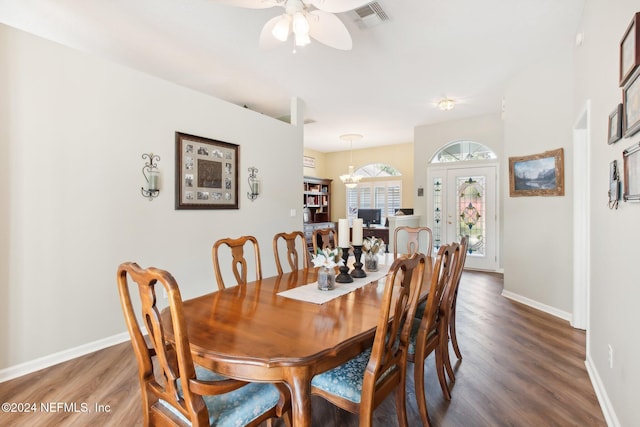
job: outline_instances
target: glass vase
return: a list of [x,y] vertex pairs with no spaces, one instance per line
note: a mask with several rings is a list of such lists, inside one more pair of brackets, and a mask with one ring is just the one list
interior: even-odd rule
[[378,259],[377,255],[371,252],[367,252],[365,255],[365,270],[373,272],[374,271],[378,271]]
[[333,290],[335,287],[335,275],[336,277],[335,269],[331,268],[321,267],[318,272],[317,281],[319,290]]

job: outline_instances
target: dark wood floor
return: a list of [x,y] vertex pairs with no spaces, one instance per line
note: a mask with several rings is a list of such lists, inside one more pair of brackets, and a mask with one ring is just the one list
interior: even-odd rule
[[[433,370],[433,359],[428,358],[426,378],[428,405],[432,422],[434,426],[527,426],[606,426],[604,419],[585,368],[585,333],[571,328],[567,322],[502,297],[502,275],[474,272],[465,272],[460,285],[458,305],[458,336],[464,359],[455,365],[456,379],[451,401],[444,400]],[[0,412],[0,426],[128,426],[141,425],[141,412],[135,360],[129,343],[125,343],[19,378],[0,384],[0,402],[37,403],[37,413],[13,414]],[[335,409],[323,400],[313,398],[314,426],[357,426],[357,416]],[[375,412],[377,427],[397,426],[394,398],[388,398]],[[40,409],[40,402],[77,403],[77,412],[66,411],[43,413]],[[420,426],[411,380],[408,386],[408,409],[410,426]],[[96,405],[109,406],[109,412],[96,412]]]

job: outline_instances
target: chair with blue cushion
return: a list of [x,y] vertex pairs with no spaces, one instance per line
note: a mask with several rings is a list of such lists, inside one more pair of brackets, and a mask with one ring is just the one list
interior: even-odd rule
[[255,280],[260,280],[262,277],[260,252],[259,245],[256,238],[252,236],[244,236],[237,238],[224,238],[215,242],[212,248],[212,258],[215,276],[218,287],[221,290],[226,287],[223,277],[220,260],[221,258],[221,248],[224,246],[230,250],[231,256],[231,269],[236,280],[236,285],[242,285],[247,283],[248,269],[248,261],[244,251],[246,246],[250,245],[253,249],[253,259],[255,263],[254,269],[255,271]]
[[[248,383],[223,377],[200,366],[195,366],[192,359],[179,289],[173,276],[167,272],[156,268],[141,269],[137,264],[129,262],[120,265],[117,274],[118,289],[126,323],[138,364],[145,426],[168,425],[187,426],[256,426],[264,421],[285,414],[290,417],[288,392],[284,388],[271,384]],[[159,281],[168,296],[168,308],[171,314],[171,325],[163,325],[157,304],[156,285]],[[139,297],[136,302],[141,309],[140,318],[149,336],[144,336],[136,316],[130,289],[137,286]],[[168,326],[173,330],[175,345],[165,339],[165,330]]]
[[439,248],[433,268],[426,307],[422,317],[413,319],[408,350],[408,361],[414,363],[414,382],[417,404],[424,427],[430,425],[426,401],[424,381],[424,368],[425,360],[431,353],[435,353],[435,366],[442,391],[446,399],[450,400],[451,396],[446,379],[444,358],[447,353],[444,348],[448,343],[448,305],[449,295],[455,279],[456,263],[459,258],[459,246],[456,242]]
[[300,231],[294,231],[290,233],[281,232],[275,235],[273,241],[273,249],[278,275],[282,275],[284,272],[280,258],[279,247],[281,246],[280,242],[283,242],[286,247],[287,252],[285,257],[291,271],[296,271],[301,268],[304,269],[308,269],[310,264],[310,258],[305,239],[304,233]]
[[[408,425],[405,402],[406,369],[408,341],[418,299],[422,285],[426,260],[423,254],[415,254],[410,257],[402,256],[396,259],[390,268],[386,280],[380,310],[380,314],[372,347],[341,365],[328,371],[314,376],[311,383],[311,393],[320,396],[340,408],[359,415],[360,419],[360,426],[371,426],[374,410],[391,392],[395,392],[396,408],[399,425],[404,427]],[[397,298],[393,299],[395,291]]]

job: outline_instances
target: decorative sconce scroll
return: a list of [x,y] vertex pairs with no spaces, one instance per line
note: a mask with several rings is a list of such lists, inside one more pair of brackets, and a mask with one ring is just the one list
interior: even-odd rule
[[159,195],[160,190],[158,185],[159,171],[156,163],[160,160],[159,156],[152,153],[144,153],[142,156],[143,159],[148,159],[143,168],[142,167],[142,172],[144,177],[147,182],[147,188],[142,187],[141,192],[143,196],[148,198],[150,201]]
[[249,188],[251,190],[247,193],[247,197],[252,201],[258,197],[260,193],[260,181],[256,176],[258,169],[253,166],[247,169],[250,173],[248,178]]

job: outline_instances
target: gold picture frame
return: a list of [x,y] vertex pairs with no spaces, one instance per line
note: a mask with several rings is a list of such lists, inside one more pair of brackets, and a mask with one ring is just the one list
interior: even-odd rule
[[563,147],[538,154],[518,157],[509,157],[510,197],[529,196],[564,196],[564,160]]

